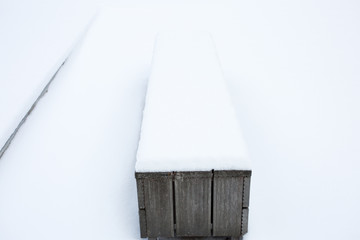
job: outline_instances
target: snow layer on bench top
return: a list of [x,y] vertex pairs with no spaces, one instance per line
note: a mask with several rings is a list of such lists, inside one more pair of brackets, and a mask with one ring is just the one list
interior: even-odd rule
[[250,163],[247,155],[247,151],[223,75],[211,35],[205,32],[167,32],[159,35],[156,42],[151,75],[149,80],[141,133],[137,156],[136,172],[170,171],[204,171],[213,169],[218,170],[250,170]]

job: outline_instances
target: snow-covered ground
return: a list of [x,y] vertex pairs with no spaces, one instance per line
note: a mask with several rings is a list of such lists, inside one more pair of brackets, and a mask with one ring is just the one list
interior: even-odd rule
[[[21,129],[10,147],[0,161],[0,239],[139,239],[134,171],[136,149],[139,134],[142,109],[156,32],[177,28],[200,28],[213,34],[226,79],[229,83],[231,93],[253,164],[249,225],[249,232],[244,239],[359,239],[360,203],[360,126],[359,92],[360,62],[359,5],[357,1],[253,1],[241,3],[229,9],[219,7],[199,6],[152,8],[107,9],[100,14],[83,40],[59,73],[46,95]],[[60,19],[64,14],[55,15],[44,12],[37,22],[7,22],[0,13],[1,26],[7,26],[7,47],[1,46],[1,76],[17,76],[19,67],[22,71],[41,60],[20,63],[21,59],[47,55],[48,51],[65,46],[61,40],[44,52],[36,49],[37,40],[32,40],[31,30],[25,36],[32,41],[10,37],[13,29],[28,29],[41,25],[45,19]],[[4,86],[9,87],[8,95],[17,94],[15,80],[1,77],[1,98]],[[2,113],[16,104],[17,96],[1,99]],[[37,65],[42,82],[55,65]],[[9,50],[17,44],[24,49],[18,58]],[[68,22],[62,25],[64,33],[75,39],[76,31],[67,33]],[[25,6],[16,16],[26,15],[29,6]],[[19,104],[25,110],[32,97]],[[62,58],[57,52],[53,63]],[[30,87],[26,94],[34,94]],[[42,34],[47,30],[38,28]],[[2,4],[1,11],[6,11]]]
[[93,6],[82,6],[74,4],[69,5],[69,1],[50,2],[38,0],[32,1],[14,0],[16,1],[0,1],[0,84],[0,150],[13,132],[51,78],[69,54],[75,45],[84,33],[87,26],[96,13],[96,8]]

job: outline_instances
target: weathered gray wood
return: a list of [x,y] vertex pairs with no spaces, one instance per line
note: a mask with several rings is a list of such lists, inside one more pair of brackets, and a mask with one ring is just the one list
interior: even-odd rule
[[222,170],[220,171],[215,171],[217,177],[238,177],[251,176],[251,171],[249,170]]
[[138,196],[141,237],[158,238],[177,237],[177,239],[183,239],[187,237],[206,237],[202,239],[221,239],[224,237],[231,237],[231,239],[241,239],[241,236],[247,232],[248,224],[248,212],[251,171],[208,171],[204,172],[175,172],[136,173]]
[[248,177],[244,177],[244,185],[243,202],[243,207],[249,207],[249,203],[250,191],[250,182],[251,178],[250,176]]
[[140,230],[140,234],[141,238],[145,238],[147,237],[146,222],[146,214],[145,210],[141,209],[139,211],[139,216]]
[[224,236],[241,237],[241,225],[242,207],[242,203],[243,195],[242,197],[243,185],[243,178],[240,174],[238,177],[227,177],[221,172],[214,171],[213,204],[213,236]]
[[238,238],[240,237],[176,237],[174,238],[158,238],[158,240],[231,240],[241,240],[242,238],[243,237]]
[[176,219],[176,236],[211,236],[211,184],[212,172],[182,172],[180,173],[176,173],[175,178],[175,197]]
[[144,191],[144,180],[142,179],[138,179],[136,180],[137,184],[137,191],[138,201],[138,205],[139,209],[145,209]]
[[146,213],[146,217],[147,237],[173,237],[174,233],[173,202],[172,179],[172,175],[168,176],[169,177],[164,176],[156,178],[144,178],[145,205]]
[[136,179],[150,179],[167,178],[172,178],[173,174],[172,172],[136,172],[135,175]]
[[248,219],[249,209],[247,208],[243,208],[242,213],[242,229],[241,234],[243,235],[248,232]]

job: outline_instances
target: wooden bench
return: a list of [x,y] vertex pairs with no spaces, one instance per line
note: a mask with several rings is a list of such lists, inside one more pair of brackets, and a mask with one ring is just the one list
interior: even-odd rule
[[141,238],[204,237],[210,238],[221,237],[241,238],[247,231],[251,170],[246,149],[217,56],[212,37],[207,33],[166,33],[158,36],[154,53],[152,71],[150,76],[137,155],[136,172]]

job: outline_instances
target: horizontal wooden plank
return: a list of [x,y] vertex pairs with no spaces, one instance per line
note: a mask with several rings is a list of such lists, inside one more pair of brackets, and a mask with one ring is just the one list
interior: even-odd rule
[[135,172],[135,175],[136,179],[153,178],[159,179],[160,178],[173,178],[173,172]]
[[147,240],[242,240],[242,237],[230,237],[232,238],[226,237],[213,237],[210,236],[206,237],[190,237],[192,238],[185,237],[181,237],[167,238],[163,238],[161,237],[157,239],[150,239],[150,238]]
[[210,176],[214,173],[214,177],[236,177],[247,176],[251,176],[252,172],[251,170],[215,170],[212,174],[212,171],[188,171],[166,172],[135,172],[135,175],[136,179],[147,178],[161,178],[163,177],[168,178],[172,178],[173,176],[194,177],[205,177]]
[[213,174],[212,171],[189,171],[185,172],[176,172],[174,173],[175,179],[188,178],[211,178]]
[[250,170],[229,170],[231,171],[226,170],[216,171],[215,169],[214,174],[214,178],[221,177],[238,177],[247,176],[251,176],[252,171]]

